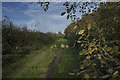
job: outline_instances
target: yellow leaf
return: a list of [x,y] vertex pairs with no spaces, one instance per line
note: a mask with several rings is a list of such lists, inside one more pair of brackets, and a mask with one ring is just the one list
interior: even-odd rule
[[53,48],[53,44],[50,48],[52,49]]
[[113,73],[115,74],[114,75],[118,74],[118,71],[117,71]]
[[90,30],[91,29],[91,25],[89,23],[88,25],[88,30]]
[[85,45],[81,44],[81,47]]
[[90,56],[85,57],[88,59],[90,59]]
[[97,48],[94,49],[97,50]]
[[94,66],[96,66],[96,63],[91,64]]
[[84,33],[85,30],[80,30],[78,34],[79,34],[79,35]]
[[82,65],[80,68],[80,69],[84,69],[86,67]]
[[70,46],[66,45],[66,49],[67,48]]
[[101,56],[99,56],[98,59],[101,59]]
[[78,27],[76,26],[72,29],[76,29]]
[[84,76],[86,78],[90,78],[88,74],[86,72]]
[[92,54],[92,52],[88,52],[91,54]]
[[61,48],[64,48],[65,47],[64,44],[61,44]]
[[77,43],[80,43],[80,41],[77,41]]

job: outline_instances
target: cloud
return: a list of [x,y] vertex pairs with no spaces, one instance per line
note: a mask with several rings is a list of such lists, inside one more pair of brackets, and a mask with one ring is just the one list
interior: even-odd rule
[[[49,9],[49,10],[45,12],[46,11],[40,10],[39,10],[38,6],[34,5],[36,6],[30,5],[29,4],[29,9],[25,11],[24,10],[24,14],[28,15],[28,16],[32,17],[32,21],[35,21],[31,23],[31,21],[29,22],[27,22],[27,24],[30,23],[35,25],[39,23],[39,25],[37,25],[37,29],[38,29],[43,32],[58,32],[61,31],[62,33],[67,26],[68,25],[69,25],[71,21],[66,19],[66,16],[61,16],[61,14],[60,16],[61,12],[65,9],[61,7],[63,6],[59,6],[61,5],[57,3],[52,3],[52,4]],[[58,5],[57,7],[55,6]]]
[[2,0],[2,2],[34,2],[32,1],[36,2],[40,0],[8,0],[10,1],[6,0]]
[[[26,22],[26,23],[29,27],[31,23],[32,24],[35,25],[39,23],[39,25],[37,25],[37,29],[38,29],[43,32],[59,32],[60,30],[62,33],[67,26],[68,24],[69,26],[70,20],[66,20],[66,16],[62,16],[55,14],[49,14],[37,16],[35,13],[34,15],[32,14],[27,14],[33,18],[31,21]],[[31,11],[29,12],[31,13]]]
[[[29,27],[27,28],[34,30],[32,29],[36,29],[42,32],[59,32],[60,30],[62,33],[67,26],[68,25],[72,22],[71,21],[66,19],[66,15],[64,16],[59,15],[64,11],[65,11],[65,8],[63,7],[63,3],[58,3],[54,2],[50,3],[48,11],[45,12],[41,6],[40,8],[40,5],[35,3],[33,4],[27,3],[29,2],[25,2],[23,3],[12,3],[12,4],[10,3],[4,4],[3,9],[4,15],[7,14],[8,14],[8,18],[9,16],[14,22],[15,23],[19,25],[25,25],[25,24]],[[35,28],[36,23],[37,25]],[[27,6],[22,6],[25,5]],[[13,5],[14,4],[16,5]]]
[[0,21],[2,18],[2,3],[0,1]]

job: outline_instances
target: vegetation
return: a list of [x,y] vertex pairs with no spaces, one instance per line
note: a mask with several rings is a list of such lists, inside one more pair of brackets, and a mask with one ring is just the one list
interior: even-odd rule
[[[47,46],[45,46],[39,50],[33,51],[29,54],[25,55],[25,56],[20,58],[20,59],[13,63],[11,63],[10,62],[9,67],[6,65],[2,67],[2,77],[5,78],[11,78],[16,76],[14,75],[18,74],[13,72],[20,70],[18,69],[25,65],[25,63],[26,63],[32,59],[33,58],[37,56],[47,49],[47,47],[48,49],[50,45]],[[12,72],[12,73],[11,74],[11,72]]]
[[75,49],[69,48],[64,49],[62,50],[62,54],[60,62],[59,61],[55,69],[54,70],[53,74],[52,74],[51,78],[79,78],[79,76],[77,75],[73,76],[75,75],[69,75],[72,74],[73,70],[75,72],[78,67],[79,69],[80,64],[79,63],[79,58],[78,53]]
[[[33,51],[41,49],[41,47],[45,46],[49,46],[48,44],[52,45],[49,49],[49,51],[45,52],[47,54],[41,55],[41,57],[36,62],[30,65],[23,70],[16,76],[14,77],[19,78],[23,77],[26,78],[38,78],[45,77],[45,75],[48,70],[50,64],[53,60],[53,59],[59,51],[60,49],[62,55],[61,59],[56,66],[52,75],[51,78],[69,78],[67,77],[74,78],[120,78],[120,37],[119,39],[120,31],[120,4],[119,2],[113,3],[91,3],[93,2],[88,3],[88,2],[80,4],[81,3],[69,3],[67,2],[63,4],[66,8],[66,11],[61,13],[61,16],[67,14],[67,19],[70,19],[74,21],[64,30],[64,35],[60,33],[59,34],[51,33],[40,33],[42,32],[28,30],[25,26],[21,28],[16,26],[8,19],[3,21],[3,30],[2,28],[3,34],[3,65],[7,65],[12,63],[14,62],[15,66],[12,64],[12,69],[8,70],[9,74],[11,71],[16,65],[24,65],[17,59],[22,59],[23,56],[28,55],[33,55],[27,59],[33,58],[35,53],[29,54],[32,50]],[[76,17],[76,10],[78,6],[82,14],[83,14],[81,19],[77,18]],[[45,7],[43,7],[46,12],[48,9],[49,2],[45,2],[47,3],[38,3]],[[7,74],[7,67],[4,67],[5,74]],[[43,49],[37,52],[42,54]],[[24,57],[22,63],[25,62],[26,58],[25,60]],[[34,74],[25,75],[29,73],[33,73]],[[89,6],[87,10],[86,11],[86,7]],[[55,42],[54,44],[53,46],[53,42]],[[38,75],[41,74],[43,75]]]
[[55,41],[60,38],[62,38],[63,35],[62,34],[50,33],[43,33],[36,31],[34,31],[27,29],[26,25],[25,27],[19,27],[14,24],[12,24],[14,23],[10,21],[8,17],[5,17],[5,18],[2,23],[2,33],[3,31],[2,38],[2,44],[3,50],[2,52],[3,56],[2,54],[3,60],[3,65],[6,65],[4,64],[9,65],[7,64],[12,63],[16,61],[27,54],[28,54],[32,51],[38,50],[39,49],[46,45],[47,45],[54,42]]
[[[73,46],[74,47],[78,48],[81,60],[81,62],[80,60],[81,65],[77,73],[79,72],[79,76],[86,78],[120,78],[119,72],[120,66],[119,59],[120,61],[120,38],[119,40],[120,30],[118,22],[119,24],[120,22],[120,16],[118,15],[120,12],[120,7],[119,3],[104,3],[106,4],[101,4],[97,11],[90,14],[85,14],[82,18],[82,19],[72,23],[66,28],[64,32],[65,34],[65,38],[66,38],[70,41]],[[112,13],[110,14],[106,14],[110,12]],[[77,75],[75,72],[74,75]]]
[[56,55],[58,52],[58,48],[57,47],[53,49],[55,50],[50,51],[50,48],[46,49],[45,53],[43,50],[43,54],[41,51],[42,55],[41,54],[37,61],[34,62],[34,63],[27,67],[14,77],[17,78],[22,78],[20,77],[25,78],[45,78],[46,76],[46,74],[49,68],[49,66],[53,59]]

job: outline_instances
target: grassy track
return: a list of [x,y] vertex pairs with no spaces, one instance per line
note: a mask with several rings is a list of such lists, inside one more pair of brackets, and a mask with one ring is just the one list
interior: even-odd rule
[[16,62],[11,64],[10,63],[8,68],[8,65],[3,66],[2,69],[2,74],[3,78],[8,77],[10,77],[10,79],[15,72],[17,70],[21,67],[27,62],[25,61],[28,61],[32,58],[36,56],[42,52],[42,51],[46,50],[49,46],[44,46],[42,49],[32,52],[19,60]]
[[57,47],[52,50],[53,51],[47,50],[49,51],[45,52],[45,54],[40,57],[37,61],[28,67],[27,67],[18,74],[15,78],[45,78],[47,74],[48,70],[50,66],[49,66],[52,62],[54,58],[59,52],[60,49],[61,51],[60,45],[61,43],[65,43],[65,40],[63,39],[61,39],[59,40],[54,43]]
[[57,48],[55,49],[53,49],[55,50],[51,52],[49,51],[47,52],[39,58],[36,62],[31,65],[27,67],[19,73],[16,77],[17,78],[45,78],[46,74],[48,70],[49,65],[52,61],[54,56],[56,56],[57,52]]
[[[46,46],[39,50],[32,52],[30,52],[32,53],[25,56],[25,57],[14,63],[9,65],[9,68],[8,66],[4,66],[3,69],[3,78],[7,77],[12,78],[44,78],[48,75],[50,74],[51,75],[48,77],[55,78],[73,78],[76,76],[72,76],[67,73],[72,72],[77,68],[79,68],[79,62],[77,58],[78,56],[77,51],[71,48],[67,48],[61,49],[60,45],[62,44],[62,43],[66,45],[67,44],[68,44],[67,40],[63,39],[59,39],[61,40],[58,40],[53,44],[57,46],[58,47],[55,47],[51,52],[50,49],[50,45]],[[58,56],[58,59],[56,56],[59,52],[60,56]],[[50,68],[53,66],[54,64],[54,68]],[[48,72],[49,74],[47,74]]]
[[51,77],[52,78],[77,78],[77,76],[71,76],[69,73],[78,68],[79,68],[78,54],[77,54],[76,50],[74,50],[70,48],[66,49],[63,49],[62,52],[62,57],[60,61],[57,65]]

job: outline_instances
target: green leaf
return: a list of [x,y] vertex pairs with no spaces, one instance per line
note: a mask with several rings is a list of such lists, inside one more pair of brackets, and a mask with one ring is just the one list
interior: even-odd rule
[[80,69],[84,69],[85,67],[83,64],[80,68]]
[[15,48],[18,49],[18,47]]
[[79,72],[81,73],[79,74],[86,72],[88,70],[83,70]]
[[101,57],[101,55],[99,54],[97,55]]
[[99,56],[98,59],[101,59],[101,56]]
[[85,72],[84,78],[90,78],[88,74],[86,73]]
[[108,74],[101,77],[102,78],[108,78],[110,76]]
[[113,48],[110,47],[107,47],[106,50],[109,51]]
[[77,41],[77,43],[80,43],[80,41]]
[[83,38],[85,35],[86,34],[82,34],[79,38],[79,40]]
[[61,71],[58,72],[61,73]]
[[69,9],[67,9],[67,13],[70,13],[71,10]]
[[102,58],[100,54],[98,54],[98,59],[100,60]]
[[94,66],[96,66],[96,63],[91,64]]
[[91,28],[91,24],[88,24],[88,27],[87,27],[89,31]]
[[115,71],[113,75],[117,75],[118,73],[118,71]]
[[88,56],[85,58],[90,59],[91,56]]
[[92,54],[93,51],[88,52],[91,54]]
[[85,30],[80,30],[78,33],[79,35],[84,33]]
[[91,44],[94,46],[96,43],[96,41],[92,41]]
[[75,75],[75,73],[69,73],[67,74],[74,75]]
[[109,68],[108,71],[110,73],[114,72],[113,71],[113,69]]
[[102,65],[104,62],[104,60],[101,60]]
[[82,51],[81,53],[80,51],[79,55],[83,55]]
[[81,44],[81,47],[85,46],[83,45],[85,44]]
[[67,12],[62,12],[61,15],[62,16]]
[[78,73],[77,71],[76,75],[80,75],[79,71]]
[[106,51],[105,55],[109,54],[107,53]]
[[81,36],[80,35],[79,40],[82,39],[83,36]]
[[67,19],[69,19],[69,15],[67,15]]

